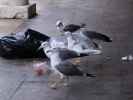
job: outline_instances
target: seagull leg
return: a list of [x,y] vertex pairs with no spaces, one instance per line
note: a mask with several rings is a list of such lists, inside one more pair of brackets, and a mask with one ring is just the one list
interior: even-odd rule
[[69,77],[67,75],[66,78],[64,79],[66,79],[63,85],[67,87],[69,86]]
[[59,73],[61,81],[63,78],[64,80],[64,75],[60,73]]
[[63,86],[68,86],[69,77],[68,76],[64,76],[64,75],[60,73],[59,76],[60,74],[60,82],[63,82]]
[[49,78],[49,83],[48,84],[51,89],[57,89],[58,84],[60,80],[58,80],[58,75],[60,74],[55,73],[51,74],[51,76]]
[[56,82],[52,84],[51,83],[50,88],[55,89],[57,88],[57,83]]

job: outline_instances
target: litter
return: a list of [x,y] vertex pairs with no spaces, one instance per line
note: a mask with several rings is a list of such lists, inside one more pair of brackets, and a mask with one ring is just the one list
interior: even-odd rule
[[37,76],[46,75],[44,74],[48,73],[48,67],[44,61],[43,63],[39,63],[33,64],[33,69],[34,71]]
[[133,59],[133,55],[129,54],[128,56],[125,56],[121,58],[121,60],[126,61],[132,61]]
[[19,32],[14,35],[4,36],[1,38],[0,39],[0,56],[4,58],[10,59],[23,58],[44,58],[46,57],[43,51],[44,50],[38,50],[38,49],[40,46],[42,41],[45,41],[49,39],[49,37],[41,33],[31,29],[28,29],[27,31],[23,33]]

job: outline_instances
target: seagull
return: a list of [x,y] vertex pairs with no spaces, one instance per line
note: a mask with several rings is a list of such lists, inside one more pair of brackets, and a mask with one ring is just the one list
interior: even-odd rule
[[60,71],[60,67],[55,68],[57,67],[55,66],[62,64],[63,63],[64,65],[64,61],[68,60],[69,59],[79,57],[78,53],[77,53],[74,51],[66,49],[60,48],[50,48],[49,44],[47,43],[49,42],[45,42],[40,46],[42,46],[45,53],[50,60],[50,64],[52,68],[52,70],[53,70],[58,73],[62,76],[62,75],[57,69],[59,68]]
[[101,54],[101,51],[99,47],[98,48],[98,44],[97,44],[90,39],[89,38],[85,38],[79,35],[75,35],[70,32],[65,32],[65,33],[67,37],[68,45],[68,49],[72,50],[80,54],[89,54],[87,55],[92,54]]
[[[50,48],[61,48],[68,49],[72,51],[76,51],[74,52],[78,53],[79,56],[86,56],[90,54],[100,54],[101,52],[101,50],[99,50],[98,45],[99,44],[97,44],[90,39],[82,37],[79,35],[75,35],[70,32],[65,32],[65,35],[55,36],[57,37],[52,37],[47,41],[48,43],[45,42],[41,44],[43,45],[39,46],[41,47],[39,48],[44,47],[47,45],[45,44],[49,45]],[[46,55],[46,52],[45,53]]]
[[[80,76],[91,77],[95,77],[95,75],[87,73],[83,71],[82,67],[79,66],[72,63],[69,58],[71,58],[71,56],[66,54],[64,50],[62,53],[61,49],[55,48],[56,49],[52,49],[46,52],[49,53],[46,55],[49,55],[50,63],[51,67],[54,72],[55,73],[61,76],[60,77],[61,80],[65,78],[67,79],[67,83],[68,82],[69,76]],[[63,52],[65,55],[62,55]],[[70,53],[69,51],[70,55],[72,52]]]
[[[63,22],[60,20],[59,19],[56,23],[57,30],[58,30],[63,33],[67,32],[71,32],[71,33],[79,35],[85,38],[90,38],[94,40],[100,40],[104,42],[112,42],[112,41],[108,36],[98,32],[94,31],[92,31],[85,29],[86,24],[77,25],[73,24],[71,24],[64,26]],[[78,31],[79,30],[79,32],[75,32]]]
[[77,25],[73,24],[69,24],[64,26],[64,23],[60,20],[59,19],[56,23],[57,30],[59,30],[61,32],[67,32],[68,31],[73,33],[74,32],[80,29],[85,27],[87,25],[85,24]]
[[[81,76],[90,77],[94,77],[94,75],[87,73],[83,72],[82,69],[82,67],[81,69],[78,65],[74,65],[78,63],[73,62],[73,63],[70,61],[69,60],[73,58],[81,57],[81,55],[80,55],[76,52],[75,51],[64,48],[51,48],[49,44],[50,43],[46,41],[42,43],[40,48],[44,48],[43,49],[47,57],[49,58],[50,62],[49,67],[48,69],[53,73],[56,75],[59,75],[60,76],[60,80],[66,79],[67,82],[63,84],[65,85],[63,86],[67,86],[68,84],[69,76]],[[50,87],[52,88],[56,88],[57,82],[56,82],[52,84],[51,85]]]

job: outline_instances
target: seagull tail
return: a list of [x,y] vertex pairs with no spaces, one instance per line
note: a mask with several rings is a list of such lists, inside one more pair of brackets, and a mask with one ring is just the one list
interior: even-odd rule
[[112,42],[112,39],[106,35],[96,32],[90,31],[85,31],[84,34],[85,35],[90,38],[93,39],[101,40],[105,42]]
[[80,27],[83,28],[87,25],[85,23],[81,23]]
[[87,73],[85,73],[84,76],[87,77],[96,77],[96,75]]

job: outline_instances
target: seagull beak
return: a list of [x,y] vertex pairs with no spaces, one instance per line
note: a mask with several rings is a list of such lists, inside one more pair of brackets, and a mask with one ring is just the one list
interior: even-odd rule
[[40,50],[44,47],[41,46],[37,49]]

